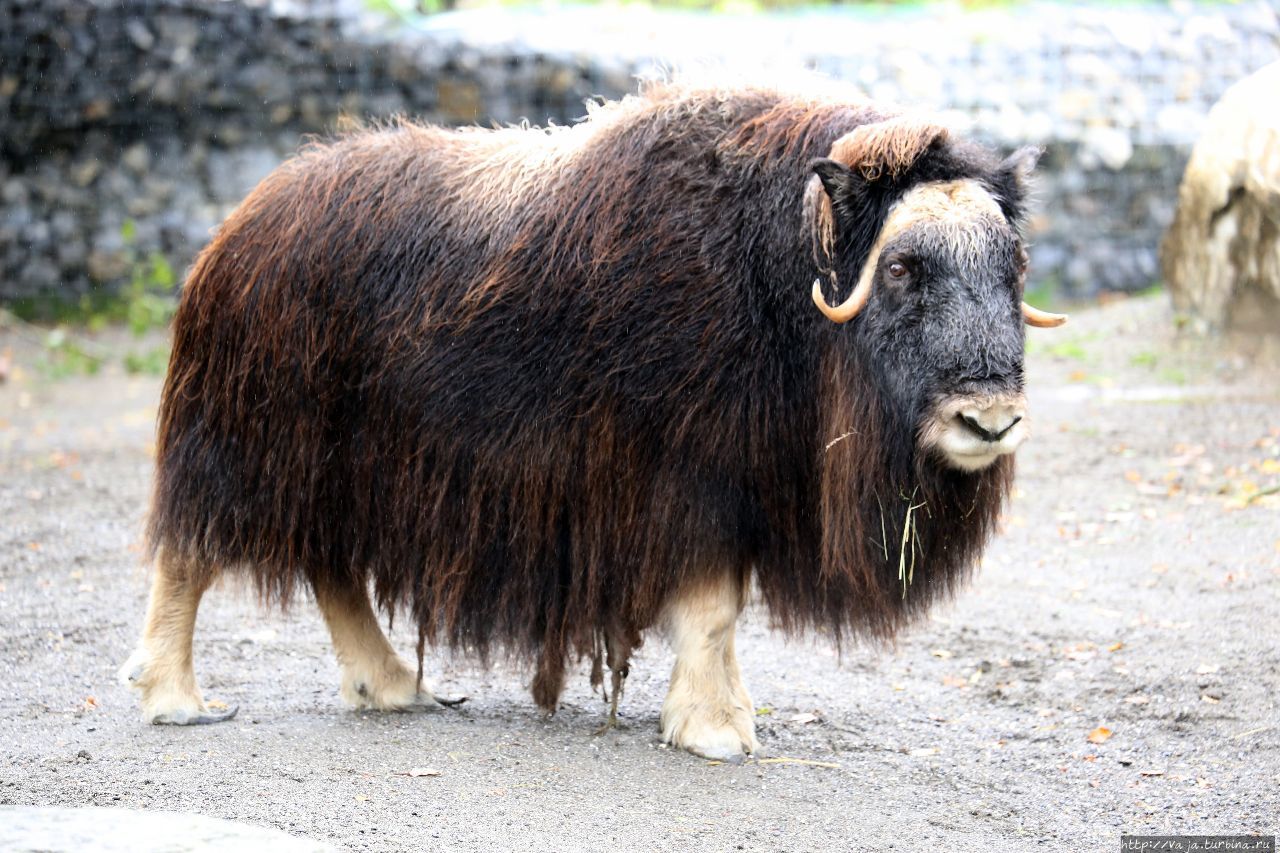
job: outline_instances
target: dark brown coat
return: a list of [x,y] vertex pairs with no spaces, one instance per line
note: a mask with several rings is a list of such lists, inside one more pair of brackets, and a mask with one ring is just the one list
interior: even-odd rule
[[[817,269],[814,236],[802,209],[810,162],[855,127],[884,117],[875,107],[750,90],[729,93],[669,87],[605,107],[574,128],[454,131],[404,122],[311,146],[264,180],[231,216],[195,264],[183,292],[160,417],[157,482],[150,544],[191,557],[198,571],[244,571],[268,597],[286,601],[299,584],[372,584],[384,609],[406,608],[428,640],[485,655],[496,647],[537,660],[534,698],[554,708],[568,663],[611,635],[635,643],[679,585],[724,570],[753,576],[772,618],[784,629],[886,637],[966,573],[992,529],[1013,468],[1009,458],[974,476],[946,470],[916,458],[911,425],[878,391],[873,366],[808,300]],[[989,164],[958,149],[929,168],[971,173]]]

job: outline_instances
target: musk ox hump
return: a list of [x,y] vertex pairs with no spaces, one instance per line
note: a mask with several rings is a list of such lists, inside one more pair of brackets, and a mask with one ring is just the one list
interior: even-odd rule
[[861,174],[865,180],[874,181],[884,177],[896,178],[907,171],[931,147],[949,139],[949,130],[925,117],[914,115],[900,115],[875,123],[864,125],[836,140],[831,149],[830,158]]

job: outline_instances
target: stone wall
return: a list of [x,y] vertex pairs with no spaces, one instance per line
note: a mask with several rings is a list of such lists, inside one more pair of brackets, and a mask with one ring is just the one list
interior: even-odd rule
[[1155,247],[1172,214],[1178,178],[1208,108],[1230,82],[1280,55],[1276,8],[1268,3],[1095,8],[1033,3],[1014,12],[962,13],[947,7],[889,15],[840,10],[766,18],[584,9],[551,14],[470,12],[396,24],[363,13],[355,0],[0,0],[0,298],[72,296],[127,280],[131,259],[157,250],[184,267],[230,208],[306,134],[330,131],[344,120],[407,113],[444,123],[573,121],[589,96],[616,97],[634,88],[634,81],[698,59],[729,70],[749,66],[755,79],[803,66],[854,82],[874,96],[945,110],[953,122],[999,145],[1044,144],[1032,259],[1036,277],[1078,295],[1145,287],[1158,277]]

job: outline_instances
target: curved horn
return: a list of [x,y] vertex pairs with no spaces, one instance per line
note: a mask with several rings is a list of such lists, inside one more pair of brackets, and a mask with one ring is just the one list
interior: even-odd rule
[[859,313],[868,301],[871,291],[873,276],[864,276],[855,289],[844,302],[839,305],[832,307],[826,301],[821,288],[820,280],[815,279],[812,289],[812,298],[819,310],[830,320],[836,323],[846,323]]
[[1041,311],[1022,301],[1021,308],[1024,321],[1027,325],[1039,328],[1051,328],[1060,326],[1066,323],[1069,315]]

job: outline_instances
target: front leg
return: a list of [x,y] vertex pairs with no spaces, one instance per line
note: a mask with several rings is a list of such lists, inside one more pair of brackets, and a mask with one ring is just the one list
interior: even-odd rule
[[143,636],[137,649],[119,671],[120,678],[128,686],[140,690],[143,719],[150,723],[165,725],[194,725],[227,721],[235,716],[236,708],[213,709],[207,706],[197,685],[193,665],[193,636],[199,604],[204,593],[218,573],[216,567],[178,556],[167,550],[161,550],[157,559]]
[[741,760],[745,754],[758,752],[752,701],[743,684],[734,649],[735,622],[745,603],[745,581],[737,574],[727,574],[682,588],[666,609],[664,619],[676,660],[661,716],[662,740],[703,757],[724,760]]

